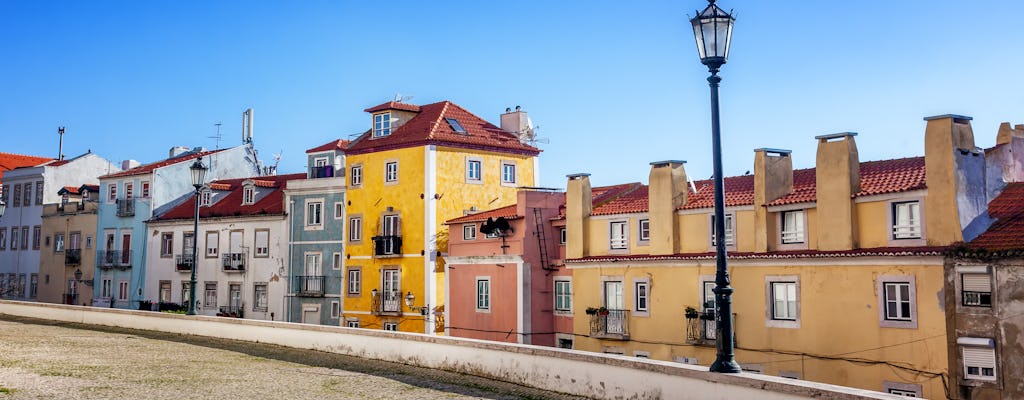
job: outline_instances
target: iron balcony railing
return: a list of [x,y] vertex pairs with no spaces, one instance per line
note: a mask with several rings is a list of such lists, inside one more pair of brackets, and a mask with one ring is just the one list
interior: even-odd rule
[[344,176],[344,169],[337,170],[332,166],[315,166],[310,168],[309,178],[315,179],[316,178],[340,177]]
[[193,254],[182,254],[176,255],[175,260],[176,271],[191,271],[194,264]]
[[65,249],[65,266],[75,266],[81,264],[81,249]]
[[325,290],[325,285],[326,277],[321,275],[321,276],[308,275],[306,276],[293,276],[293,288],[294,292],[297,296],[312,297],[320,297],[324,296]]
[[392,236],[376,236],[372,238],[374,242],[375,254],[377,256],[396,255],[401,254],[402,239],[401,236],[394,235]]
[[399,290],[394,290],[392,291],[379,291],[373,298],[371,304],[371,311],[378,314],[383,313],[397,313],[401,312],[402,292]]
[[246,253],[227,253],[222,256],[223,264],[223,270],[227,272],[241,272],[245,271],[245,267]]
[[120,199],[116,200],[117,210],[117,215],[120,217],[129,217],[135,215],[135,199],[133,198],[131,199]]
[[130,268],[132,261],[131,257],[132,251],[130,250],[99,250],[97,256],[97,266],[101,268]]
[[611,339],[616,339],[627,340],[629,337],[628,324],[629,310],[607,309],[608,310],[599,311],[595,314],[591,316],[590,327],[592,337]]
[[[716,314],[716,309],[707,309],[703,312],[698,314],[696,318],[687,317],[687,335],[686,339],[687,343],[713,346],[717,337],[717,324],[715,316]],[[733,313],[733,333],[734,343],[736,340],[735,330],[737,314]]]

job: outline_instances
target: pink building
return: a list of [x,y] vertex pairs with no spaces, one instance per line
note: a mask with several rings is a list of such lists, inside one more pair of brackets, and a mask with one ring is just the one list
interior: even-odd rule
[[[446,316],[445,334],[453,336],[509,342],[573,348],[573,333],[572,274],[563,264],[565,253],[565,193],[533,188],[524,188],[518,192],[516,204],[476,213],[447,221],[449,236],[448,254],[445,260]],[[639,183],[593,188],[593,200],[595,207],[642,187]],[[488,228],[497,225],[507,229],[490,232]]]

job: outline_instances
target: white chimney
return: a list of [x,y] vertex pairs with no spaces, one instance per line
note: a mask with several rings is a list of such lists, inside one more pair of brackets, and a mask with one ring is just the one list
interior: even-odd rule
[[121,169],[123,170],[127,170],[141,166],[141,163],[135,160],[129,159],[130,160],[126,160],[122,161],[121,165]]
[[170,148],[168,158],[175,158],[183,154],[188,152],[190,150],[188,147],[182,146],[174,146]]

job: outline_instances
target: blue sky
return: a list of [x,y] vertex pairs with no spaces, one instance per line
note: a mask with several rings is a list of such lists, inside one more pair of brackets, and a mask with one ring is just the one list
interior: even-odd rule
[[[99,2],[2,1],[0,12],[0,151],[45,155],[57,154],[56,126],[66,126],[65,154],[74,155],[90,149],[111,160],[156,161],[175,145],[215,147],[215,122],[223,122],[221,147],[239,144],[241,111],[255,108],[255,142],[265,162],[282,152],[281,172],[302,171],[305,149],[367,129],[371,119],[361,110],[403,93],[418,105],[448,99],[495,123],[503,109],[521,104],[549,141],[541,157],[542,186],[564,187],[566,173],[589,172],[595,185],[647,180],[651,160],[684,159],[691,177],[702,179],[711,176],[709,102],[705,68],[698,62],[687,15],[705,6],[705,1],[651,1],[393,2],[271,2],[267,1]],[[923,151],[924,116],[949,113],[972,115],[977,146],[992,146],[999,122],[1024,123],[1024,30],[1018,28],[1024,2],[880,1],[853,2],[720,0],[721,7],[735,9],[738,17],[729,64],[723,67],[722,102],[723,145],[726,174],[741,174],[752,168],[754,147],[792,148],[796,168],[814,166],[815,135],[855,130],[862,161],[920,155]]]

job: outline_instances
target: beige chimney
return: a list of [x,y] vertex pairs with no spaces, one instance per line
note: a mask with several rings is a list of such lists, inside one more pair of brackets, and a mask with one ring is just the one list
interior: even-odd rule
[[1000,125],[997,135],[996,144],[998,145],[1010,143],[1014,137],[1020,138],[1024,138],[1024,125],[1019,124],[1012,128],[1009,122],[1002,122]]
[[592,209],[592,191],[589,178],[590,174],[584,173],[567,175],[568,181],[566,195],[566,259],[579,258],[589,255],[589,251],[586,247],[589,239],[589,219]]
[[754,149],[755,154],[754,167],[754,190],[753,195],[755,218],[755,251],[762,252],[774,249],[771,232],[778,232],[775,219],[768,216],[766,204],[789,194],[793,188],[793,172],[791,154],[791,150],[764,148]]
[[506,112],[500,115],[500,127],[504,130],[519,135],[525,133],[530,127],[530,123],[528,117],[527,112],[522,110],[520,106],[516,106],[514,110],[510,108],[506,108]]
[[652,162],[649,178],[649,188],[648,192],[649,202],[648,210],[650,235],[650,255],[665,255],[678,253],[680,246],[679,226],[676,222],[675,210],[686,203],[688,194],[686,174],[684,167],[685,161],[677,160],[669,160],[665,161]]
[[925,156],[927,193],[923,215],[926,241],[930,245],[945,245],[963,240],[957,198],[957,169],[955,151],[969,152],[975,149],[973,134],[970,123],[971,117],[948,114],[923,118],[927,121],[925,136]]
[[857,246],[857,231],[855,210],[852,195],[860,191],[859,158],[855,140],[856,132],[845,132],[835,134],[816,136],[818,143],[816,159],[816,203],[818,219],[818,250],[850,250]]

